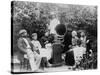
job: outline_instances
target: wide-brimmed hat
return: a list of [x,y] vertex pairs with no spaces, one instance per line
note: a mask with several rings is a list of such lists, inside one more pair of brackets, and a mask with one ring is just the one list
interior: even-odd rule
[[24,29],[23,29],[19,31],[19,34],[22,34],[28,32]]

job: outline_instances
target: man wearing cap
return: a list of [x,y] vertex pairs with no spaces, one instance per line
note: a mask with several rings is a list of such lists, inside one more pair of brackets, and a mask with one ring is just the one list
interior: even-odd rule
[[33,46],[30,39],[29,37],[28,39],[27,32],[25,29],[23,29],[19,31],[20,38],[18,40],[18,48],[19,48],[21,52],[23,57],[26,55],[27,55],[27,56],[29,60],[29,61],[32,71],[36,71],[37,69],[34,59],[34,55],[32,49],[33,51]]

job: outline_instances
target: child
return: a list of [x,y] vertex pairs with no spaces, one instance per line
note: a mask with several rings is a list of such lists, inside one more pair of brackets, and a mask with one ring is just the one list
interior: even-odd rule
[[[42,67],[42,69],[45,65],[43,64],[47,63],[48,65],[47,61],[47,58],[50,59],[50,56],[48,56],[52,53],[50,53],[47,55],[48,52],[51,52],[51,50],[49,51],[48,49],[48,51],[44,48],[42,48],[40,43],[37,39],[37,33],[33,33],[32,36],[32,40],[33,38],[32,43],[34,47],[33,50],[34,48],[34,53],[36,57],[36,61],[39,68],[40,62]],[[42,62],[41,60],[42,58]]]
[[77,35],[77,32],[76,31],[72,31],[72,45],[74,48],[77,44],[77,40],[79,39]]
[[41,45],[39,41],[37,39],[37,33],[33,33],[32,36],[32,43],[34,47],[34,50],[39,54],[40,54],[39,50],[41,49]]
[[77,40],[77,44],[73,49],[75,62],[75,66],[80,64],[81,59],[83,59],[83,54],[85,54],[86,50],[86,48],[81,46],[81,40],[79,39]]
[[81,32],[80,36],[81,35],[80,39],[82,43],[81,45],[82,47],[86,47],[86,36],[84,32]]
[[33,50],[35,61],[37,68],[41,67],[40,66],[41,60],[40,51],[41,47],[40,43],[37,39],[37,33],[33,33],[32,35],[32,39],[31,43],[32,43],[34,47],[33,48],[34,52]]

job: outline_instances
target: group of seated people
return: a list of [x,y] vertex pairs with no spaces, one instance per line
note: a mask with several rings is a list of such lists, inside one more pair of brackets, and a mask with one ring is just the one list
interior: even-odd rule
[[[80,32],[74,31],[70,32],[73,34],[65,34],[61,39],[57,38],[54,34],[51,34],[51,36],[48,35],[50,35],[48,30],[45,34],[46,35],[42,37],[40,41],[36,39],[38,38],[38,37],[37,33],[33,33],[31,36],[32,39],[29,38],[28,35],[27,31],[24,29],[23,29],[19,31],[19,36],[20,36],[18,40],[18,47],[23,55],[23,57],[26,56],[27,56],[27,57],[29,61],[30,66],[32,71],[34,71],[34,72],[41,68],[41,62],[42,62],[44,57],[46,59],[42,64],[45,63],[46,63],[46,66],[52,66],[52,64],[54,64],[58,62],[63,61],[58,59],[64,59],[64,60],[66,64],[66,65],[70,65],[72,66],[77,64],[78,63],[80,62],[78,61],[82,59],[82,55],[85,54],[86,50],[86,36],[84,32]],[[63,38],[63,42],[62,40]],[[56,54],[56,58],[55,56]]]
[[43,37],[42,39],[45,41],[43,41],[44,43],[43,42],[42,47],[39,41],[37,39],[38,35],[37,37],[37,33],[33,33],[31,36],[32,39],[29,38],[28,35],[27,31],[24,29],[23,29],[19,31],[19,36],[20,36],[18,40],[18,47],[20,50],[23,56],[23,57],[27,57],[29,61],[30,66],[32,71],[35,71],[39,69],[41,65],[41,62],[43,58],[46,58],[45,63],[48,65],[50,65],[48,61],[51,57],[52,53],[51,44],[49,43],[47,43],[49,42],[45,40],[47,39]]

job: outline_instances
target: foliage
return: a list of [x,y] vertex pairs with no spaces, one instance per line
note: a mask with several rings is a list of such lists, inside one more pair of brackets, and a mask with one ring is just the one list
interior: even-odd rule
[[18,34],[19,30],[25,28],[28,32],[31,37],[31,35],[33,32],[37,32],[38,33],[38,37],[40,38],[44,35],[44,31],[45,32],[47,28],[47,23],[48,25],[51,17],[51,14],[49,13],[54,12],[55,12],[61,23],[65,25],[67,30],[69,29],[74,30],[74,29],[79,30],[85,30],[88,34],[88,38],[91,38],[92,42],[91,45],[94,52],[98,51],[97,50],[97,6],[93,6],[79,5],[72,5],[58,4],[42,3],[33,2],[21,1],[12,1],[12,10],[13,12],[11,13],[13,26],[13,46],[15,51],[17,51],[17,50],[16,46],[17,47],[16,43],[17,45]]

